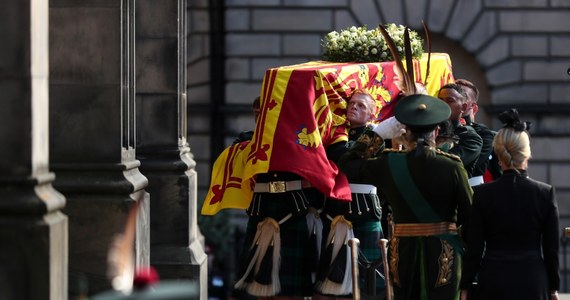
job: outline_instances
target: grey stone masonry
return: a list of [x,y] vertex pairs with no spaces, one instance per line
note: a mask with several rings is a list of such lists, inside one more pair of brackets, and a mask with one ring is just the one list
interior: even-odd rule
[[566,0],[550,0],[550,5],[555,8],[566,7],[570,7],[570,2]]
[[355,20],[354,15],[347,11],[343,10],[338,10],[334,12],[334,23],[332,30],[339,30],[350,27],[350,26],[354,26],[354,24],[358,24],[359,23]]
[[566,104],[570,103],[570,85],[566,83],[567,84],[551,84],[550,89],[549,100],[550,98],[551,103],[561,104],[565,103]]
[[350,3],[352,12],[354,16],[358,21],[357,23],[347,24],[349,25],[345,27],[355,26],[357,24],[361,24],[365,25],[370,29],[374,28],[383,22],[379,11],[375,9],[370,9],[370,7],[374,7],[374,0],[362,0],[360,1],[351,1]]
[[269,34],[230,34],[226,36],[226,43],[227,55],[232,56],[265,56],[270,55],[277,56],[281,54],[281,39],[279,35]]
[[[541,161],[570,162],[570,157],[568,153],[568,149],[570,149],[570,137],[557,138],[545,137],[534,137],[532,141],[532,153],[534,161]],[[567,181],[568,176],[562,178]]]
[[548,51],[548,37],[544,36],[514,36],[512,39],[512,52],[513,56],[523,56],[527,57],[531,56],[542,57],[546,56]]
[[522,78],[522,63],[519,61],[508,61],[492,67],[488,70],[487,75],[487,79],[491,86],[497,86],[515,83],[519,82]]
[[445,31],[447,37],[456,40],[461,40],[465,35],[468,31],[471,24],[475,21],[482,9],[482,5],[481,0],[457,0],[457,2],[452,13],[450,17],[450,21]]
[[551,179],[551,184],[557,187],[562,189],[566,188],[570,188],[570,182],[568,179],[570,176],[570,163],[561,163],[557,164],[553,164],[551,167],[550,175]]
[[406,25],[412,28],[422,28],[422,21],[426,21],[427,3],[428,5],[429,1],[425,1],[405,0],[404,4],[406,11]]
[[476,54],[477,60],[482,67],[489,67],[494,65],[508,58],[509,56],[509,37],[499,36],[488,42],[484,48]]
[[[162,0],[159,6],[154,0],[136,0],[136,72],[137,76],[136,89],[138,103],[137,110],[137,158],[141,163],[140,169],[149,181],[147,189],[150,196],[150,262],[157,270],[162,279],[189,279],[199,284],[199,299],[207,300],[207,258],[202,245],[196,218],[197,210],[197,196],[196,192],[197,176],[195,169],[196,163],[193,159],[187,139],[187,85],[197,78],[187,79],[187,71],[205,73],[209,72],[207,60],[200,60],[187,69],[186,51],[187,13],[187,0]],[[206,12],[195,13],[192,27],[199,31],[207,30],[200,19],[207,18]]]
[[569,61],[560,59],[561,60],[545,61],[530,61],[525,63],[523,69],[523,74],[525,81],[530,82],[539,81],[544,82],[548,82],[563,81],[568,79],[568,75],[566,71],[567,70]]
[[490,8],[543,8],[548,6],[548,0],[485,0],[484,3],[485,7]]
[[253,11],[253,20],[252,29],[262,32],[269,31],[289,32],[292,31],[328,31],[332,26],[332,11],[328,9],[299,9],[295,10],[289,9],[262,9]]
[[570,35],[568,34],[564,34],[566,35],[561,35],[551,36],[550,41],[550,54],[553,56],[559,56],[566,57],[570,56]]
[[296,6],[319,7],[345,7],[349,2],[353,2],[355,1],[345,0],[283,0],[283,5],[286,6]]
[[319,56],[321,52],[320,42],[321,40],[321,35],[317,34],[285,34],[283,38],[283,55],[296,55],[315,56]]
[[511,85],[494,89],[492,93],[492,98],[495,99],[494,105],[514,105],[534,104],[545,105],[546,103],[548,92],[548,86],[545,84],[526,84],[524,85]]
[[559,32],[568,32],[570,25],[570,11],[566,10],[556,10],[552,11],[523,11],[501,12],[499,16],[499,25],[501,31],[510,32],[523,32],[527,33],[538,32],[546,33]]
[[466,49],[472,53],[477,53],[477,51],[485,46],[487,42],[491,40],[497,36],[496,15],[494,12],[485,12],[476,20],[474,25],[471,31],[467,35],[463,41],[462,44]]
[[[379,8],[382,18],[385,24],[386,23],[404,24],[404,12],[403,1],[399,0],[386,0],[382,1],[377,1]],[[368,9],[372,10],[375,7],[369,6]]]
[[428,2],[430,2],[430,6],[428,10],[428,15],[427,19],[430,30],[437,32],[443,32],[447,23],[454,6],[455,0],[433,0]]
[[[82,1],[50,0],[50,49],[50,163],[57,177],[53,185],[67,197],[67,205],[63,211],[69,216],[69,246],[70,294],[74,294],[87,281],[89,295],[111,288],[111,280],[108,276],[107,254],[114,236],[123,230],[130,207],[140,201],[135,246],[136,266],[149,265],[149,221],[149,197],[145,190],[149,180],[139,172],[140,161],[135,158],[136,132],[135,113],[136,109],[135,90],[134,0]],[[165,81],[156,81],[157,86],[165,85]]]
[[225,18],[226,30],[233,31],[244,31],[250,29],[250,11],[246,9],[229,9],[226,13]]
[[61,211],[66,204],[66,198],[52,186],[55,176],[50,172],[49,155],[49,57],[48,53],[49,9],[47,1],[22,1],[0,1],[0,17],[3,21],[0,31],[2,46],[0,50],[0,93],[2,100],[0,113],[0,169],[0,299],[45,300],[68,299],[68,218]]

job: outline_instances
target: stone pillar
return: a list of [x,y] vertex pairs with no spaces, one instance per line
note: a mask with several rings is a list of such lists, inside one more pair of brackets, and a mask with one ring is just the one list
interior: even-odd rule
[[0,93],[2,100],[0,107],[0,156],[0,299],[67,299],[67,267],[68,219],[60,210],[65,206],[65,198],[51,186],[55,175],[49,171],[48,108],[48,0],[0,1],[0,39],[2,43],[0,50]]
[[161,278],[187,278],[195,280],[200,283],[200,299],[207,299],[207,261],[199,235],[197,220],[197,175],[194,169],[195,165],[187,140],[186,77],[186,0],[138,0],[136,7],[136,20],[137,110],[137,157],[141,162],[141,170],[149,180],[147,190],[150,194],[151,228],[151,264],[157,268]]
[[69,251],[70,295],[82,294],[87,285],[89,295],[111,288],[107,273],[107,255],[110,243],[115,234],[123,229],[129,207],[137,201],[144,201],[140,207],[135,245],[137,266],[149,264],[149,196],[143,189],[149,182],[138,170],[140,163],[135,156],[136,138],[134,60],[135,47],[134,38],[134,0],[50,0],[50,138],[51,164],[57,176],[54,186],[67,197],[67,205],[64,211],[69,217]]

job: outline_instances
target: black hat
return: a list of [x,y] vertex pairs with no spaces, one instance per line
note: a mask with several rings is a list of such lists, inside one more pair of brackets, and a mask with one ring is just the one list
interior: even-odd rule
[[403,124],[409,127],[414,132],[427,132],[435,129],[437,125],[446,120],[450,117],[451,111],[447,103],[437,98],[431,96],[420,94],[415,94],[403,98],[399,100],[394,109],[396,119]]

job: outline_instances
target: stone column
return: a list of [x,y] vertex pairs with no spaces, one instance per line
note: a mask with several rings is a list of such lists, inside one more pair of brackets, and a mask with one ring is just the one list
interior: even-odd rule
[[67,205],[64,211],[69,217],[69,246],[70,296],[86,292],[92,294],[111,288],[107,274],[107,255],[110,243],[115,234],[123,229],[129,207],[138,201],[144,201],[140,207],[135,245],[137,266],[149,264],[149,210],[148,195],[143,189],[149,182],[138,170],[140,163],[135,156],[136,134],[134,62],[135,45],[134,40],[134,0],[51,0],[50,5],[50,138],[51,164],[57,176],[54,186],[67,197]]
[[200,299],[207,299],[207,261],[199,235],[197,220],[197,175],[194,169],[195,165],[187,140],[186,77],[186,0],[138,0],[136,8],[136,38],[137,52],[136,56],[137,72],[137,125],[139,129],[137,139],[137,157],[141,162],[141,171],[150,180],[147,190],[150,194],[151,222],[151,264],[157,268],[161,278],[188,278],[200,282]]
[[60,210],[65,206],[65,198],[51,186],[55,175],[49,171],[48,108],[48,0],[0,1],[0,39],[2,43],[0,50],[0,93],[2,100],[0,107],[0,187],[0,299],[67,299],[67,283],[68,219]]

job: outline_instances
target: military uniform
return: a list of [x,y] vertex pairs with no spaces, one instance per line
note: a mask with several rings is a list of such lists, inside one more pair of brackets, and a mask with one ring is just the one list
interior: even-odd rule
[[465,116],[464,119],[467,125],[473,128],[477,134],[481,137],[482,141],[481,151],[479,155],[473,170],[471,180],[472,186],[483,183],[483,176],[487,170],[491,162],[490,159],[494,150],[492,145],[494,137],[496,133],[483,124],[472,122],[469,116]]
[[473,176],[476,165],[483,146],[483,140],[477,133],[474,128],[468,125],[463,125],[456,121],[452,121],[452,125],[454,129],[454,134],[458,136],[459,139],[457,144],[449,150],[449,153],[456,155],[460,158],[463,163],[464,167],[467,172],[469,179]]
[[[244,249],[240,258],[240,269],[238,273],[239,279],[234,288],[247,290],[248,294],[259,297],[278,296],[290,297],[297,296],[309,297],[313,294],[311,274],[315,271],[317,258],[317,244],[311,240],[316,240],[320,229],[309,228],[307,217],[311,212],[311,207],[321,207],[324,199],[323,195],[306,181],[294,173],[274,171],[257,175],[253,198],[251,203],[246,211],[249,216],[247,225]],[[265,257],[253,258],[257,249],[261,249],[263,236],[272,235],[276,236],[267,246]],[[275,280],[279,280],[279,288],[275,288]],[[254,260],[260,263],[253,267]],[[279,258],[276,263],[274,259],[277,254]]]
[[[306,180],[293,172],[273,171],[267,173],[257,174],[252,202],[246,211],[249,217],[246,229],[245,237],[239,261],[238,280],[232,292],[235,296],[246,297],[243,292],[260,297],[279,295],[287,297],[298,296],[307,297],[313,295],[313,286],[312,274],[316,272],[316,263],[318,259],[318,243],[320,239],[322,228],[310,221],[315,209],[323,206],[324,196]],[[256,251],[260,246],[261,235],[278,234],[278,244],[274,241],[268,246],[264,256],[269,258],[273,255],[279,256],[278,263],[264,257],[254,258]],[[234,143],[249,141],[253,135],[253,131],[244,131],[239,134]],[[275,281],[279,282],[276,288]]]
[[[343,215],[352,225],[354,236],[360,240],[359,248],[362,254],[359,258],[360,264],[360,284],[362,296],[374,295],[378,300],[385,296],[385,283],[383,269],[380,265],[381,259],[380,239],[384,237],[384,232],[381,221],[382,217],[382,205],[375,186],[348,176],[352,193],[352,201],[339,201],[332,199],[327,199],[322,212],[323,228],[323,237],[327,237],[331,228],[331,223],[336,216]],[[329,151],[335,151],[337,155],[327,155],[330,157],[335,158],[346,151],[367,128],[366,126],[349,129],[349,142],[340,149],[331,147]],[[320,284],[332,267],[329,262],[323,261],[320,267],[316,288],[319,293],[323,293]],[[322,249],[328,247],[325,239]]]
[[[386,150],[380,153],[377,157],[367,158],[368,145],[364,142],[357,142],[339,161],[339,168],[349,176],[377,186],[386,197],[392,208],[395,226],[394,235],[389,242],[389,265],[394,294],[394,299],[454,299],[458,294],[460,257],[463,250],[456,228],[467,223],[473,193],[467,182],[467,174],[459,158],[427,146],[420,145],[422,151],[413,150],[409,152]],[[413,95],[403,99],[395,108],[396,119],[405,124],[415,132],[427,132],[449,117],[450,111],[448,106],[438,99],[428,96]]]

